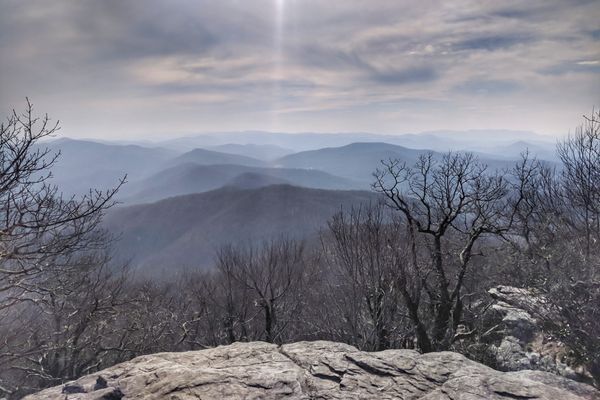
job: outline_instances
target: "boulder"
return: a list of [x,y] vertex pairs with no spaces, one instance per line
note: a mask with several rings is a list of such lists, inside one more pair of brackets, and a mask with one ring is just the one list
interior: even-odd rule
[[542,297],[527,289],[518,288],[507,286],[498,286],[487,291],[494,300],[491,310],[496,313],[498,330],[501,336],[500,341],[489,346],[489,352],[494,356],[497,367],[505,371],[536,370],[551,372],[575,380],[590,382],[594,381],[583,367],[571,364],[568,356],[568,349],[559,341],[545,334],[541,328],[536,316],[544,316],[544,318],[559,318],[552,315],[552,311],[548,309]]
[[[600,399],[600,393],[591,386],[543,372],[499,372],[453,352],[445,352],[422,354],[412,350],[391,350],[369,353],[344,344],[321,341],[292,343],[280,346],[261,342],[240,343],[199,351],[176,353],[163,353],[139,357],[61,386],[48,389],[26,397],[27,400],[59,399],[63,400],[156,399],[322,399],[422,399],[426,400],[475,399],[556,399],[567,400]],[[81,387],[84,393],[64,393],[64,387]]]
[[534,307],[541,308],[536,299],[534,294],[525,289],[517,288],[506,286],[498,286],[487,291],[495,301],[491,308],[502,316],[502,321],[506,329],[512,337],[516,338],[522,342],[529,342],[539,331],[537,319],[531,315],[530,310]]

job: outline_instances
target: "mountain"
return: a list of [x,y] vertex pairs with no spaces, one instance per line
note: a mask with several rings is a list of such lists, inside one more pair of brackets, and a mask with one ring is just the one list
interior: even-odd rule
[[359,183],[331,175],[321,171],[297,169],[251,167],[239,165],[200,165],[192,163],[184,163],[159,172],[141,181],[132,183],[123,188],[120,199],[126,203],[149,202],[180,195],[205,192],[219,188],[226,185],[249,188],[287,183],[297,186],[326,189],[357,189],[362,187]]
[[340,147],[327,148],[297,153],[277,159],[276,164],[283,167],[294,168],[316,169],[349,179],[353,179],[367,184],[372,182],[372,173],[381,166],[381,160],[398,159],[414,164],[420,154],[424,154],[427,150],[416,150],[386,143],[378,143],[354,143]]
[[338,191],[302,188],[286,185],[277,185],[253,189],[243,189],[228,187],[209,192],[169,198],[155,203],[116,208],[108,213],[104,222],[106,229],[120,235],[120,240],[115,243],[116,260],[130,261],[133,266],[146,273],[174,272],[183,267],[193,266],[212,267],[215,250],[227,243],[253,243],[279,236],[283,234],[292,237],[302,237],[312,234],[325,225],[328,219],[341,209],[378,199],[376,194],[364,191]]
[[554,143],[531,143],[523,141],[518,141],[506,146],[503,146],[499,148],[497,153],[502,154],[506,157],[513,158],[519,157],[522,154],[527,151],[531,154],[536,156],[537,158],[549,161],[557,161],[556,146]]
[[545,142],[549,143],[553,142],[554,138],[528,131],[493,129],[474,129],[464,131],[448,130],[430,131],[421,133],[420,135],[436,137],[437,138],[458,141],[475,145],[482,142],[486,144],[493,143],[501,143],[506,144],[521,140]]
[[245,145],[261,145],[274,146],[287,149],[293,149],[293,151],[300,151],[316,149],[324,147],[331,147],[345,145],[353,142],[364,141],[383,141],[380,135],[374,135],[366,133],[341,133],[337,134],[323,133],[285,133],[258,131],[243,131],[239,132],[220,132],[201,134],[192,136],[175,138],[156,143],[163,147],[181,150],[192,148],[212,148],[216,146],[232,144]]
[[[373,173],[376,169],[381,167],[381,160],[396,159],[406,163],[410,166],[417,160],[420,155],[431,152],[432,150],[412,149],[387,143],[367,143],[353,143],[346,146],[307,151],[289,155],[276,160],[275,164],[282,167],[312,169],[318,169],[334,175],[360,182],[365,188],[373,182]],[[488,165],[490,170],[495,170],[513,167],[513,162],[505,158],[500,159],[488,154],[475,154],[481,162]],[[433,152],[434,158],[441,158],[443,153]]]
[[287,180],[272,176],[255,172],[245,172],[235,177],[228,182],[225,186],[229,187],[233,187],[243,189],[248,189],[259,188],[274,185],[290,185],[291,183]]
[[181,155],[177,157],[169,163],[173,165],[185,163],[193,163],[201,165],[228,164],[233,164],[247,166],[252,166],[256,167],[261,166],[267,166],[266,162],[246,156],[226,153],[197,148]]
[[48,148],[51,155],[60,152],[60,156],[52,169],[53,183],[59,186],[60,190],[67,195],[87,193],[92,188],[104,190],[114,187],[123,176],[127,174],[129,181],[140,179],[157,171],[164,162],[178,154],[174,151],[161,148],[154,148],[135,145],[120,145],[100,143],[89,141],[66,139],[61,139],[39,144],[39,148]]
[[293,150],[274,145],[264,144],[240,144],[230,143],[206,148],[209,150],[230,154],[240,155],[266,161],[270,161],[295,152]]

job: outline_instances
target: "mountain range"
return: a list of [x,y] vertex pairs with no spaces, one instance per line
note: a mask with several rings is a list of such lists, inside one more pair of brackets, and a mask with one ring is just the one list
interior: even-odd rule
[[180,195],[205,192],[226,186],[242,188],[256,188],[276,184],[287,184],[304,187],[327,189],[359,189],[363,187],[360,183],[339,177],[317,170],[282,168],[255,167],[231,164],[201,165],[194,163],[184,163],[161,171],[141,181],[133,182],[124,188],[120,196],[126,203],[137,203],[153,201]]
[[[408,164],[414,163],[420,155],[431,152],[435,158],[469,140],[478,157],[492,169],[509,168],[525,149],[546,159],[553,156],[550,144],[544,141],[530,142],[539,139],[534,135],[522,135],[528,141],[492,140],[473,140],[480,132],[466,132],[454,135],[439,132],[423,135],[406,135],[399,137],[366,134],[338,135],[317,134],[279,135],[263,132],[245,133],[175,139],[170,141],[143,145],[64,139],[45,142],[51,154],[61,153],[54,167],[52,180],[66,196],[86,194],[92,188],[104,190],[114,187],[123,176],[127,175],[127,182],[116,196],[121,205],[108,211],[104,226],[121,238],[114,244],[115,260],[131,263],[141,274],[179,271],[183,268],[196,266],[210,268],[216,249],[229,242],[255,243],[280,235],[295,237],[314,237],[332,215],[340,209],[379,199],[370,189],[375,169],[379,167],[382,160],[397,159]],[[384,137],[390,141],[375,141]],[[322,147],[311,149],[320,142]]]
[[257,131],[221,132],[198,134],[155,142],[153,145],[182,151],[192,148],[209,148],[226,144],[255,145],[263,145],[274,146],[289,149],[295,152],[309,150],[313,150],[325,147],[337,147],[356,142],[383,142],[417,149],[424,148],[436,151],[459,150],[476,150],[482,147],[493,148],[502,145],[507,145],[519,141],[525,141],[533,145],[540,144],[554,144],[555,138],[527,131],[499,130],[469,130],[467,131],[433,131],[414,134],[333,133],[284,133]]

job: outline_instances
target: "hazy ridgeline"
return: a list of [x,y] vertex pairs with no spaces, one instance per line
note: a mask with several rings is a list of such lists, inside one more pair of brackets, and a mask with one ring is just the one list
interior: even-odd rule
[[[322,338],[351,344],[363,349],[414,348],[424,352],[452,349],[489,364],[488,346],[499,334],[484,315],[490,301],[486,290],[501,284],[531,288],[546,299],[552,318],[540,314],[545,330],[566,345],[569,358],[598,378],[600,371],[600,113],[593,113],[573,135],[558,144],[555,156],[544,142],[527,143],[512,141],[466,145],[478,133],[393,136],[226,134],[176,140],[150,147],[64,140],[44,142],[56,129],[47,120],[35,120],[30,106],[23,115],[14,115],[1,127],[0,224],[0,395],[14,398],[42,387],[55,385],[142,354],[198,349],[240,341],[262,340],[277,343]],[[116,187],[107,191],[89,191],[89,187]],[[126,172],[130,184],[120,185]]]

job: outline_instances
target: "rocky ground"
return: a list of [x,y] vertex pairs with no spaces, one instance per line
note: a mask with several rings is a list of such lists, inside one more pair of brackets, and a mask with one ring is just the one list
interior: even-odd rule
[[280,346],[260,342],[235,344],[202,351],[178,353],[163,353],[140,357],[58,387],[51,388],[27,397],[28,400],[56,399],[66,400],[175,399],[385,399],[469,400],[474,399],[554,399],[567,400],[600,399],[600,393],[590,386],[545,372],[537,371],[500,372],[472,361],[456,353],[446,352],[423,354],[410,350],[390,350],[373,353],[362,352],[349,345],[322,341],[297,343]]

